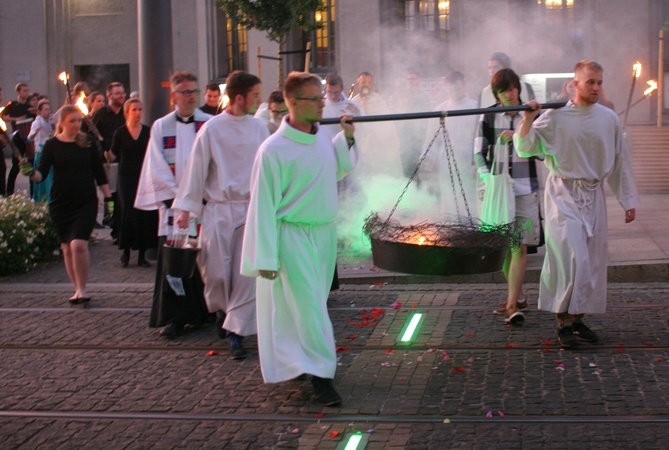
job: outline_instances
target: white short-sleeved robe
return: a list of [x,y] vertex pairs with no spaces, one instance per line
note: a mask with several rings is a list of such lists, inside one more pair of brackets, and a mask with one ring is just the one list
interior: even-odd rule
[[635,208],[639,205],[630,156],[624,144],[618,117],[614,112],[601,105],[577,106],[570,102],[564,108],[546,111],[535,121],[529,134],[524,139],[515,134],[514,142],[517,153],[523,157],[545,154],[545,164],[550,172],[545,186],[545,214],[546,254],[540,280],[539,309],[559,313],[580,314],[605,312],[607,301],[607,223],[606,202],[603,183],[606,179],[624,210]]
[[173,206],[175,210],[187,211],[202,218],[200,241],[201,252],[198,256],[198,263],[205,287],[203,291],[209,312],[222,311],[226,313],[224,328],[244,337],[257,332],[255,313],[255,279],[240,275],[242,241],[250,193],[251,171],[259,145],[270,135],[267,128],[261,121],[249,115],[237,116],[224,112],[204,124],[194,142]]
[[332,142],[328,132],[320,127],[316,134],[306,134],[290,126],[285,117],[278,130],[262,144],[253,167],[251,186],[251,199],[243,243],[242,274],[249,276],[259,276],[259,270],[276,270],[280,275],[273,281],[261,277],[257,279],[257,309],[259,354],[264,382],[271,383],[285,381],[303,374],[310,374],[324,378],[333,378],[336,370],[336,356],[333,330],[326,304],[336,259],[336,233],[334,221],[338,208],[337,181],[353,168],[358,159],[358,151],[355,145],[350,149],[342,132]]

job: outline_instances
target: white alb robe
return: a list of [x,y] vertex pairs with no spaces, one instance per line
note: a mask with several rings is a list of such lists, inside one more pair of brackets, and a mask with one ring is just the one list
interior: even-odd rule
[[514,134],[515,149],[521,157],[545,155],[545,164],[550,172],[545,186],[545,219],[546,253],[540,281],[539,309],[559,313],[580,314],[605,312],[607,301],[607,223],[606,202],[603,183],[606,179],[624,210],[636,208],[639,202],[629,153],[624,144],[618,117],[614,112],[601,105],[577,106],[570,102],[564,108],[547,111],[534,122],[530,132],[524,139]]
[[[333,102],[327,98],[325,99],[323,111],[323,118],[338,118],[343,115],[346,114],[354,116],[358,116],[363,115],[361,107],[354,101],[347,98],[342,93],[340,100],[336,102]],[[337,123],[332,125],[323,125],[322,128],[328,131],[331,135],[333,139],[341,130],[341,126]]]
[[196,137],[173,206],[175,210],[187,211],[201,218],[200,244],[201,250],[198,256],[198,265],[205,285],[204,292],[205,300],[210,313],[220,310],[227,313],[223,328],[242,336],[257,334],[255,311],[255,278],[240,275],[242,241],[250,193],[251,171],[259,145],[270,135],[267,128],[261,121],[250,116],[234,116],[225,111],[206,123]]
[[[278,130],[262,144],[253,167],[251,186],[251,199],[243,244],[242,275],[257,276],[257,309],[259,354],[264,382],[271,383],[286,381],[305,373],[324,378],[333,378],[336,370],[336,354],[333,330],[326,304],[336,261],[336,233],[334,221],[338,209],[337,182],[352,170],[358,158],[358,150],[355,145],[349,150],[343,131],[331,142],[329,133],[319,127],[317,134],[306,134],[290,126],[285,117]],[[259,270],[274,270],[280,273],[274,281],[259,277]]]
[[171,113],[155,121],[151,128],[150,139],[143,163],[138,186],[134,207],[141,210],[159,210],[159,223],[158,236],[168,236],[168,210],[162,201],[174,199],[197,132],[203,124],[213,116],[196,109],[193,123],[185,124],[176,120],[176,112]]
[[[364,180],[378,174],[386,175],[396,178],[403,178],[400,143],[395,123],[391,121],[375,122],[356,124],[356,140],[361,152],[360,163],[352,175],[359,180]],[[363,115],[382,115],[390,113],[385,101],[377,92],[371,92],[365,97],[358,95],[352,99],[362,108]]]

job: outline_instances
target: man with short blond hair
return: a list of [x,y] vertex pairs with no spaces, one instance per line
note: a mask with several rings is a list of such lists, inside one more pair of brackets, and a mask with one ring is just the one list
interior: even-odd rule
[[241,274],[257,277],[257,294],[258,342],[262,374],[266,384],[286,381],[309,373],[318,402],[323,405],[337,405],[342,399],[334,388],[333,381],[337,364],[333,330],[326,304],[335,266],[337,242],[334,221],[338,210],[337,181],[353,169],[358,157],[350,116],[344,116],[341,123],[344,130],[333,139],[318,123],[322,118],[323,104],[320,76],[303,72],[291,72],[284,82],[284,96],[289,112],[276,132],[261,145],[253,167],[251,182],[251,199],[244,237]]
[[635,210],[639,203],[630,156],[625,145],[619,120],[615,112],[598,103],[603,81],[603,69],[597,62],[584,60],[576,64],[574,83],[577,95],[564,108],[546,111],[535,121],[540,112],[540,105],[535,100],[525,103],[533,109],[525,112],[514,137],[516,152],[522,156],[544,155],[546,166],[550,172],[545,185],[546,235],[546,254],[540,280],[539,309],[555,313],[558,327],[557,336],[561,347],[571,347],[579,341],[596,342],[599,337],[583,323],[583,314],[600,314],[606,312],[607,300],[607,218],[604,179],[608,183],[624,210],[626,223],[635,220]]

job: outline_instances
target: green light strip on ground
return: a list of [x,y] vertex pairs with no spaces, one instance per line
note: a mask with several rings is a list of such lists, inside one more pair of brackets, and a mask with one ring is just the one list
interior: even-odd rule
[[417,330],[418,324],[420,323],[423,313],[414,313],[411,318],[409,323],[400,340],[402,342],[409,342],[414,338],[414,334]]
[[362,439],[362,434],[360,433],[355,433],[350,436],[348,441],[345,447],[344,446],[344,450],[356,450]]

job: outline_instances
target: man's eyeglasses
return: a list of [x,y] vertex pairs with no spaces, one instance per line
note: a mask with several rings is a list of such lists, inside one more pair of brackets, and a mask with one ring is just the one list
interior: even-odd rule
[[284,115],[288,114],[288,110],[287,109],[285,110],[270,110],[271,113],[277,115]]
[[323,97],[321,96],[317,96],[313,97],[296,97],[293,99],[298,100],[304,100],[314,102],[319,102],[324,101]]
[[195,89],[191,90],[187,90],[175,91],[175,93],[178,93],[184,96],[190,96],[197,95],[201,92],[200,89]]

